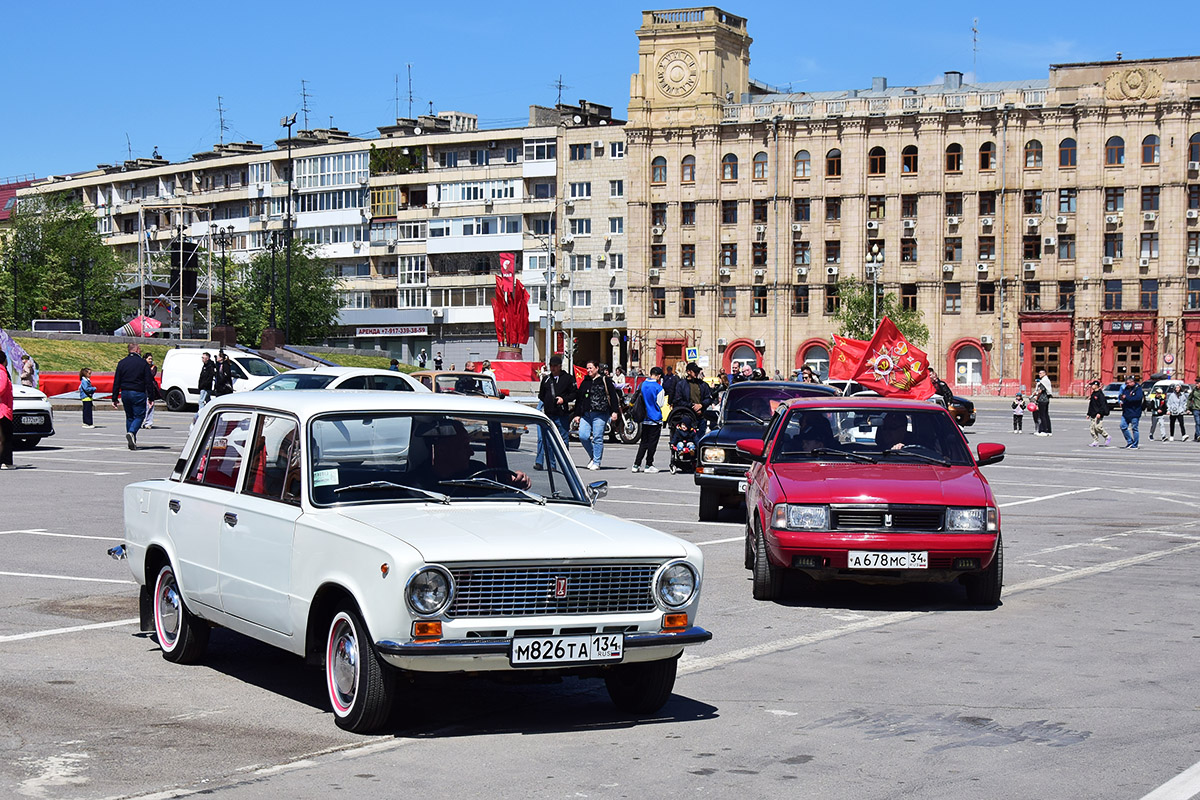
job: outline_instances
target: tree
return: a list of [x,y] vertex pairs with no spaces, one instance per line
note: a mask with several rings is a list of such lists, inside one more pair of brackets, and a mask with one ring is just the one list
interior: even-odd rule
[[[321,340],[332,334],[337,322],[340,304],[333,264],[316,254],[316,249],[310,242],[294,240],[292,244],[291,289],[291,343],[308,343]],[[230,323],[237,326],[239,342],[257,347],[263,330],[270,324],[271,300],[272,259],[270,251],[259,251],[249,262],[236,264],[230,260],[227,274]],[[277,327],[285,328],[286,296],[286,248],[281,248],[275,255],[275,313]],[[219,255],[214,260],[213,314],[215,319],[220,319]]]
[[922,348],[929,339],[929,329],[922,321],[923,314],[917,309],[903,309],[894,293],[880,291],[873,316],[872,291],[873,284],[858,281],[854,277],[837,281],[839,305],[835,318],[838,324],[838,334],[854,339],[869,340],[875,332],[875,320],[888,316],[906,339]]

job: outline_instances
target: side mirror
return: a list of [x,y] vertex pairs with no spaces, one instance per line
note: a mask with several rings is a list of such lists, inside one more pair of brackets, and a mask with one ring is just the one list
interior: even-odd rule
[[608,481],[601,480],[587,484],[587,491],[593,505],[598,500],[608,495]]
[[741,453],[756,461],[761,461],[764,459],[765,441],[758,439],[744,439],[736,441],[736,449]]
[[500,397],[504,398],[508,398],[510,395],[510,389],[500,389],[499,392]]
[[979,443],[977,450],[977,465],[981,467],[991,464],[998,463],[1004,460],[1006,447],[1004,445],[995,443]]

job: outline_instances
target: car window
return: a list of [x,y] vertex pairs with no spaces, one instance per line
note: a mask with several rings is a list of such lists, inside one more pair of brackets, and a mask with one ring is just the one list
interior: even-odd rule
[[779,463],[825,460],[845,452],[847,461],[877,460],[881,463],[925,463],[931,458],[957,465],[971,465],[973,461],[953,420],[942,410],[922,411],[908,408],[894,409],[863,407],[832,410],[791,409],[779,430],[771,455],[771,461]]
[[285,373],[265,382],[255,389],[261,391],[311,389],[323,389],[333,380],[333,376],[305,373]]
[[337,388],[351,390],[363,390],[368,389],[369,377],[365,375],[361,375],[351,377],[339,384]]
[[241,368],[236,360],[231,359],[229,360],[231,376],[235,379],[243,379],[247,378],[246,372]]
[[749,384],[735,385],[726,391],[722,412],[722,423],[742,423],[769,422],[773,413],[783,404],[792,399],[802,397],[822,396],[828,393],[821,390],[803,389],[774,385],[769,382],[756,382]]
[[381,376],[377,375],[373,377],[373,388],[377,390],[394,391],[413,391],[411,384],[406,380],[402,378],[394,376]]
[[300,454],[298,424],[294,419],[265,414],[260,416],[250,453],[247,481],[243,491],[248,494],[295,504],[300,503]]
[[198,451],[185,481],[225,489],[234,489],[237,485],[248,440],[251,414],[243,411],[227,411],[217,414],[211,423],[202,445]]
[[430,376],[426,375],[420,378],[421,383],[433,391],[434,386],[433,382]]
[[437,377],[438,390],[442,392],[455,392],[460,394],[475,395],[494,397],[498,396],[494,381],[488,376],[462,375],[441,375]]
[[250,374],[259,377],[269,377],[279,373],[264,359],[242,356],[232,359]]

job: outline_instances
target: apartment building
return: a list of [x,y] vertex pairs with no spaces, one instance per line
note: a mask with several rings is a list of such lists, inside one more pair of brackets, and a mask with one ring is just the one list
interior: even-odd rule
[[932,86],[890,86],[885,78],[874,78],[869,89],[786,93],[750,79],[748,21],[714,7],[644,12],[628,117],[629,336],[643,366],[677,360],[691,346],[721,369],[747,359],[786,372],[808,362],[825,370],[841,278],[854,277],[898,296],[905,307],[921,309],[932,334],[927,348],[935,365],[963,387],[1007,379],[1027,384],[1041,367],[1065,390],[1088,379],[1169,370],[1195,381],[1200,357],[1200,58],[1174,58],[1054,65],[1046,78],[972,84],[956,71]]

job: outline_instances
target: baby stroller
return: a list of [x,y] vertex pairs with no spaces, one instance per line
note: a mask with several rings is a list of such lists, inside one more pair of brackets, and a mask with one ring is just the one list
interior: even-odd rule
[[684,407],[673,410],[668,417],[667,424],[670,431],[670,470],[673,474],[677,472],[694,473],[697,457],[696,434],[698,427],[698,419],[692,409]]

